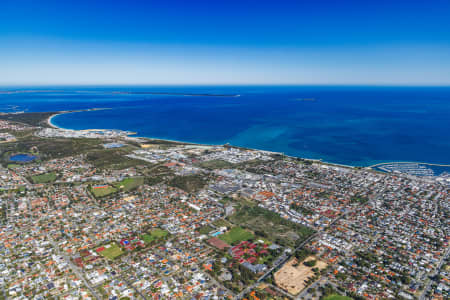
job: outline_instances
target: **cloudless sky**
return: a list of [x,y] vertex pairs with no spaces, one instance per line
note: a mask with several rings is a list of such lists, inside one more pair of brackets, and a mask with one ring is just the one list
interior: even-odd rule
[[450,0],[377,0],[346,1],[342,0],[274,1],[228,1],[114,0],[103,1],[95,0],[0,0],[0,85],[55,84],[345,84],[406,85],[450,85]]

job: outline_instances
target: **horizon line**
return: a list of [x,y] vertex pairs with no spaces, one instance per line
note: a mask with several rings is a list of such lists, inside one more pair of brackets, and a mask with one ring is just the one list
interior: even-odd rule
[[155,84],[147,83],[149,84],[139,83],[135,84],[123,83],[112,83],[108,84],[94,83],[70,83],[64,84],[60,83],[52,84],[4,84],[0,83],[0,88],[17,88],[50,87],[216,87],[224,86],[222,87],[247,87],[245,86],[252,87],[296,87],[319,86],[326,87],[443,87],[445,88],[450,87],[450,83],[442,84],[403,84],[385,83],[381,84],[361,83],[332,83],[328,84],[322,83],[175,83],[171,84],[167,83]]

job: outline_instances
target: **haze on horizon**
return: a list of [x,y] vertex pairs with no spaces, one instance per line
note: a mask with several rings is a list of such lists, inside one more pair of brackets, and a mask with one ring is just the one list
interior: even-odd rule
[[123,84],[359,84],[378,85],[450,85],[450,2],[445,0],[411,1],[231,1],[95,1],[81,0],[63,1],[1,0],[0,5],[0,85]]

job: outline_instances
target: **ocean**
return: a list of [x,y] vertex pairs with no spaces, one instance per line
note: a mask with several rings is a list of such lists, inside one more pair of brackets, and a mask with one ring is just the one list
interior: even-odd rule
[[[410,161],[445,164],[450,164],[450,87],[390,87],[332,86],[196,86],[118,87],[39,87],[40,92],[0,94],[0,111],[51,111],[96,108],[107,108],[111,109],[57,115],[52,122],[58,126],[71,129],[119,129],[137,132],[138,136],[207,144],[225,144],[279,152],[298,157],[318,159],[328,162],[357,166],[367,166],[382,162]],[[0,90],[37,90],[31,87],[1,88]],[[188,96],[184,94],[240,95],[236,97],[202,95]],[[176,95],[146,94],[142,92],[171,93]],[[126,91],[132,94],[119,94],[114,91]],[[49,89],[58,91],[41,92]]]

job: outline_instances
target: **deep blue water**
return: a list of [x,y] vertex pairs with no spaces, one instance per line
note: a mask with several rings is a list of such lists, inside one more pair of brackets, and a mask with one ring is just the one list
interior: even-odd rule
[[[53,93],[35,93],[0,95],[0,111],[24,110],[29,111],[49,111],[101,107],[112,108],[106,110],[59,115],[52,120],[56,125],[70,129],[111,128],[135,131],[141,136],[210,144],[228,144],[281,152],[295,156],[319,159],[330,162],[362,166],[391,161],[413,161],[450,164],[450,88],[412,87],[334,87],[314,86],[292,87],[156,87],[72,88],[69,92]],[[139,91],[230,94],[241,94],[238,98],[187,96],[143,95],[125,95],[106,93],[112,91]],[[91,92],[75,93],[77,89]],[[312,99],[316,101],[302,101],[298,99]]]
[[31,155],[27,154],[15,154],[17,155],[12,155],[9,159],[10,161],[19,162],[29,162],[34,160],[35,158],[36,160],[36,156]]

